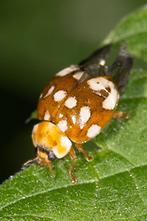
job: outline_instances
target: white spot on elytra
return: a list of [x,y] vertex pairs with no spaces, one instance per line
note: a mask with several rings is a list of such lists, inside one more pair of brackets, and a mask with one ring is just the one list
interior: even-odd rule
[[73,72],[74,71],[78,70],[79,68],[79,67],[75,65],[72,65],[62,70],[56,74],[56,76],[62,77],[67,75]]
[[71,117],[73,124],[77,123],[76,122],[76,117],[77,116],[73,115]]
[[78,72],[77,74],[76,72],[73,76],[73,78],[77,79],[78,80],[83,76],[84,72]]
[[63,90],[61,90],[57,91],[54,95],[54,99],[57,103],[58,102],[62,101],[65,97],[67,93],[67,92]]
[[[117,91],[113,82],[103,77],[96,77],[98,78],[93,78],[87,81],[87,83],[91,89],[95,91],[95,93],[99,95],[100,96],[102,96],[101,92],[99,91],[103,90],[107,92],[108,94],[108,95],[105,99],[102,104],[103,108],[109,110],[113,110],[117,104],[119,97],[118,91]],[[106,89],[109,88],[110,88],[110,92]]]
[[59,121],[59,123],[57,125],[59,129],[63,132],[65,132],[68,128],[67,124],[67,120],[63,120]]
[[67,108],[71,109],[77,105],[77,101],[75,97],[69,97],[65,102],[65,104],[64,104]]
[[88,121],[91,115],[90,107],[88,106],[83,106],[80,110],[80,116],[79,120],[80,128],[82,129],[87,121]]
[[87,134],[87,135],[89,138],[93,138],[100,133],[101,129],[101,127],[95,124],[94,124],[88,129]]
[[48,109],[45,113],[44,118],[44,120],[48,121],[50,119],[50,115]]
[[102,105],[104,109],[111,110],[113,110],[116,106],[119,99],[119,95],[116,89],[114,87],[113,90],[111,88],[111,92],[107,98],[103,101],[103,105]]
[[52,85],[49,89],[47,93],[45,94],[44,98],[50,95],[53,91],[55,87],[55,86]]
[[72,142],[68,139],[69,138],[65,136],[61,136],[60,145],[64,148],[65,148],[64,152],[63,149],[61,153],[60,148],[59,146],[58,148],[58,145],[53,148],[53,151],[56,157],[60,159],[61,158],[62,158],[67,155],[68,151],[69,152],[72,145]]
[[63,114],[61,112],[59,115],[59,118],[62,118],[63,116]]

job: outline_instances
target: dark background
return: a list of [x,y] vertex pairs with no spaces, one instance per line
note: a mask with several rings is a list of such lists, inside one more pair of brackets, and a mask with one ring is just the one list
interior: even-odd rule
[[31,139],[31,131],[33,126],[33,122],[27,125],[24,123],[30,114],[36,107],[38,97],[43,87],[51,76],[59,70],[71,64],[75,64],[88,55],[97,48],[99,44],[109,32],[119,21],[123,16],[136,9],[146,3],[146,0],[102,0],[64,0],[60,1],[40,0],[0,0],[0,114],[1,118],[0,125],[0,182],[19,171],[23,163],[34,156],[34,151]]

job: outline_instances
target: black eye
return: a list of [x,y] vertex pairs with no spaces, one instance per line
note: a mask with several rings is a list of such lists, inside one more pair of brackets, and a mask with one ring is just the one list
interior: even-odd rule
[[48,160],[52,161],[56,159],[56,157],[52,150],[49,150],[48,155]]

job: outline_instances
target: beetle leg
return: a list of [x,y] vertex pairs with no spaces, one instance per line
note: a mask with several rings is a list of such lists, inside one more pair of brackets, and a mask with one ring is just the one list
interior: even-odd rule
[[47,162],[44,160],[39,160],[38,163],[43,166],[46,166],[50,171],[51,173],[53,170],[52,161],[47,160],[49,161]]
[[114,119],[128,119],[129,118],[129,114],[126,112],[118,111],[114,113],[113,116]]
[[51,174],[52,177],[55,177],[55,171],[53,169],[53,165],[51,160],[48,160],[48,156],[47,153],[43,152],[38,149],[38,154],[37,152],[38,156],[38,164],[43,165],[41,166],[46,166],[49,170]]
[[23,164],[22,169],[24,169],[35,163],[36,164],[38,164],[39,160],[38,156],[33,159],[29,160]]
[[72,147],[69,153],[70,157],[72,161],[71,165],[68,172],[70,177],[72,181],[72,183],[77,183],[77,179],[75,175],[74,176],[74,172],[76,167],[76,161],[77,159],[75,151],[73,148],[74,147]]
[[53,170],[52,161],[47,160],[49,161],[47,161],[42,158],[39,156],[40,157],[37,156],[36,158],[29,160],[23,164],[22,169],[24,169],[28,167],[33,164],[38,164],[42,166],[46,166],[49,170],[51,172],[51,176],[55,177],[55,175]]
[[93,160],[93,157],[88,154],[88,152],[83,149],[83,145],[81,144],[75,144],[75,145],[79,152],[81,152],[83,154],[87,161],[89,161]]

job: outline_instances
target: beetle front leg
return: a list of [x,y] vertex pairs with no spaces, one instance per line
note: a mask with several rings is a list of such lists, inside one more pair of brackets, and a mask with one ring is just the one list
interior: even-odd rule
[[68,172],[73,184],[77,183],[77,178],[74,174],[75,171],[77,158],[74,148],[72,147],[70,150],[69,155],[71,159],[72,160],[71,165]]
[[35,163],[36,164],[38,164],[39,160],[38,156],[34,158],[30,160],[29,160],[23,164],[22,169],[24,169]]

